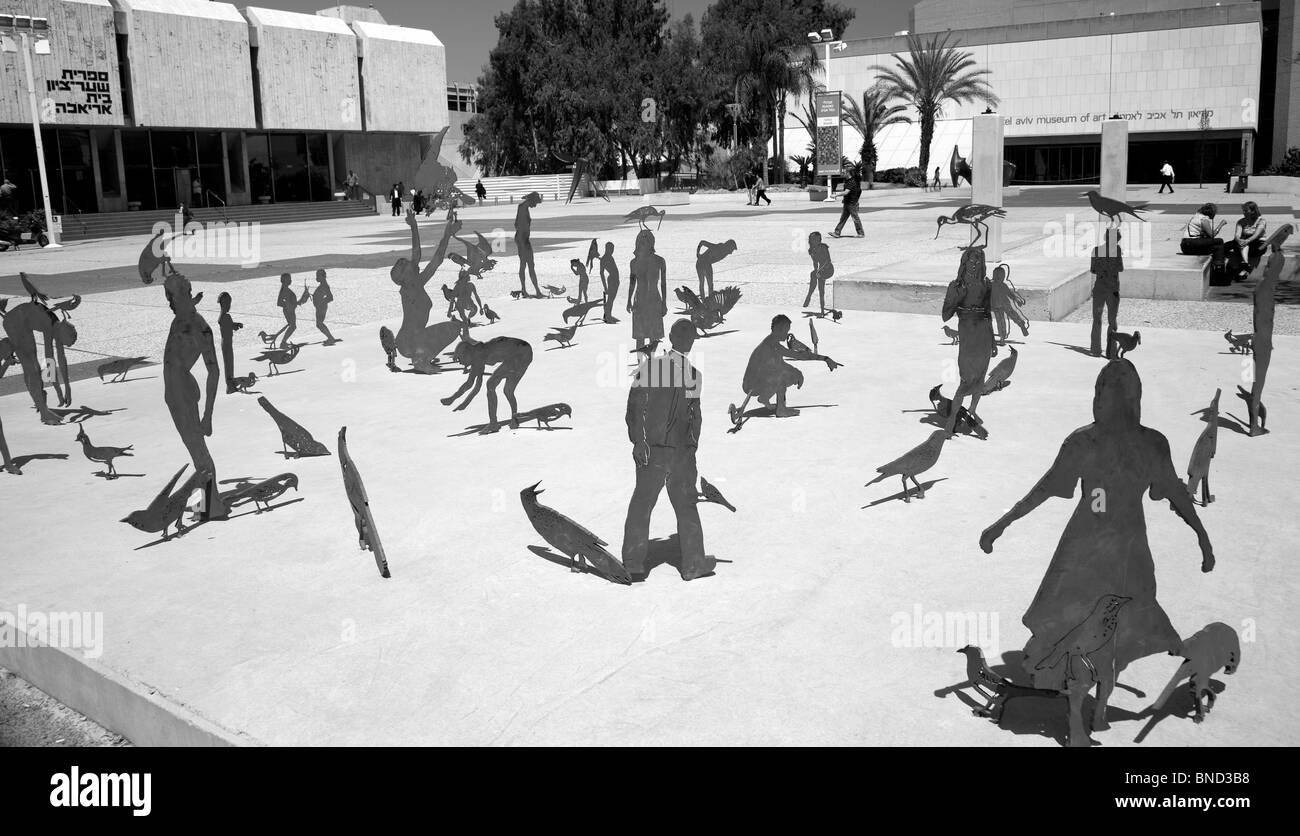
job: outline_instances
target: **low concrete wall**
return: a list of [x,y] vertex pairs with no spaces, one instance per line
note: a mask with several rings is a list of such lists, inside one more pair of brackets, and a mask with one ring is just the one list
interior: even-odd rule
[[259,745],[255,741],[221,728],[161,694],[153,687],[129,680],[79,653],[38,645],[20,626],[9,620],[6,630],[12,628],[17,639],[12,646],[0,645],[0,665],[65,705],[139,746],[178,747],[212,747]]
[[[868,273],[831,280],[830,284],[834,308],[841,309],[940,315],[947,287],[943,284],[867,278]],[[1086,272],[1044,289],[1019,288],[1026,304],[1021,308],[1029,319],[1037,321],[1062,321],[1088,299],[1091,291],[1091,274]]]

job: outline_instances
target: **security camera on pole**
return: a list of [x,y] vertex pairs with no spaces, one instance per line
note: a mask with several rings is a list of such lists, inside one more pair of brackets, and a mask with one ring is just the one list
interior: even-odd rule
[[[7,53],[22,52],[25,67],[28,97],[39,170],[44,208],[46,233],[49,240],[47,248],[60,248],[60,231],[55,221],[51,205],[44,151],[40,128],[40,118],[35,91],[31,54],[33,50],[39,55],[49,55],[51,51],[48,36],[49,26],[48,19],[18,15],[0,14],[0,50]],[[12,39],[15,34],[19,37],[17,43]]]

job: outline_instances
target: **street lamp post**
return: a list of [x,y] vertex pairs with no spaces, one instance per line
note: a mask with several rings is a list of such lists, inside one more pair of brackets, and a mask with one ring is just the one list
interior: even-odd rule
[[36,96],[31,54],[34,47],[38,54],[49,54],[49,42],[45,35],[48,31],[48,20],[44,18],[35,18],[24,16],[0,15],[0,37],[3,41],[3,52],[14,52],[13,39],[7,36],[17,33],[19,39],[18,46],[22,53],[24,62],[27,88],[42,193],[46,232],[49,242],[46,247],[60,247],[59,232],[54,224],[47,171],[40,127],[40,116]]
[[[825,48],[825,56],[823,66],[826,92],[831,90],[830,79],[830,63],[832,47],[838,50],[845,46],[844,41],[836,40],[832,29],[823,29],[819,32],[809,32],[807,37],[811,44],[823,44]],[[833,175],[827,174],[826,202],[830,202],[832,198],[833,184]],[[816,118],[816,114],[812,115]]]

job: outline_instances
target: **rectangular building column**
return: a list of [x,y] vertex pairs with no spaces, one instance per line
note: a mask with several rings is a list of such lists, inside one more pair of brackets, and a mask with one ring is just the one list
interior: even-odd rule
[[1127,121],[1111,119],[1102,122],[1101,177],[1100,191],[1103,197],[1126,202],[1129,140],[1129,126]]
[[[997,114],[980,114],[973,117],[972,157],[970,162],[972,173],[972,203],[998,207],[1003,207],[1003,185],[1004,139],[1003,118]],[[988,261],[994,262],[1002,258],[1002,221],[998,218],[991,218],[986,222],[988,231],[985,255]],[[972,229],[972,242],[977,231]]]

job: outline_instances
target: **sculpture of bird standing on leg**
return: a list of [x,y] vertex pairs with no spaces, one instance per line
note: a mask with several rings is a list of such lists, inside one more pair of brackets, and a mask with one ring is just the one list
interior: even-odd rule
[[582,526],[555,510],[539,503],[536,497],[544,491],[538,490],[539,482],[520,491],[521,503],[533,527],[549,545],[575,561],[572,571],[583,572],[588,563],[597,568],[610,581],[626,585],[631,583],[631,577],[622,563],[606,550],[607,543]]
[[926,441],[899,458],[877,469],[878,476],[866,485],[869,486],[895,475],[900,476],[904,487],[903,497],[904,501],[910,503],[910,490],[906,484],[909,477],[916,486],[921,499],[925,498],[924,489],[917,480],[916,476],[926,472],[937,463],[948,434],[943,430],[938,430],[930,434]]

